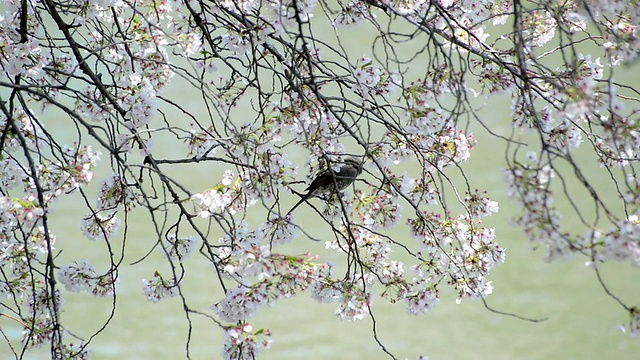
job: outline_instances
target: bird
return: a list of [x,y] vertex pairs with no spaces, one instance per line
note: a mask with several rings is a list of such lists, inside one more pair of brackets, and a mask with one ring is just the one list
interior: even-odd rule
[[318,174],[311,183],[305,190],[306,192],[298,202],[288,211],[287,216],[293,212],[298,206],[308,199],[342,191],[352,184],[363,171],[363,162],[356,158],[351,157],[344,160],[344,164],[339,167],[337,171],[330,167],[318,173]]

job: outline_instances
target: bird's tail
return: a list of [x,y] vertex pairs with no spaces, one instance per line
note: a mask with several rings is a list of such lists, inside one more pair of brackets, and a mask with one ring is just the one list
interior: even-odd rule
[[310,194],[306,194],[301,197],[301,199],[286,213],[285,217],[287,217],[300,205],[311,197]]

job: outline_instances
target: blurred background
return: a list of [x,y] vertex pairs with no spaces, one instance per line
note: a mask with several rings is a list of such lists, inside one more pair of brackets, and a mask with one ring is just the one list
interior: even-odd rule
[[[389,359],[373,336],[374,323],[378,339],[390,352],[400,358],[415,359],[419,354],[439,359],[639,359],[640,340],[630,338],[616,327],[627,320],[629,315],[604,292],[592,268],[585,266],[586,257],[548,264],[543,261],[543,249],[533,249],[519,229],[510,225],[508,220],[522,211],[506,195],[502,169],[506,166],[504,141],[498,140],[477,123],[470,123],[477,144],[468,162],[463,165],[472,187],[484,190],[500,205],[500,212],[484,222],[496,228],[497,242],[506,249],[506,261],[489,274],[495,290],[486,300],[493,309],[543,321],[531,322],[491,312],[479,301],[466,300],[456,305],[456,293],[441,290],[441,302],[429,314],[415,317],[407,314],[403,304],[391,304],[380,298],[373,298],[373,316],[359,322],[342,322],[333,313],[337,304],[319,304],[308,296],[274,302],[274,307],[263,307],[250,322],[254,328],[271,328],[274,341],[270,349],[260,353],[260,359]],[[132,265],[150,251],[156,240],[144,209],[136,209],[130,213],[126,245],[113,241],[115,253],[123,252],[125,264],[120,267],[117,297],[98,299],[87,293],[65,293],[66,301],[62,321],[72,333],[85,340],[100,329],[111,315],[110,323],[91,341],[92,359],[185,359],[187,339],[190,335],[189,354],[193,360],[221,358],[221,330],[208,319],[193,315],[188,320],[178,297],[152,304],[144,297],[142,279],[149,279],[157,269],[168,273],[169,269],[159,250],[155,251],[145,261]],[[57,235],[58,265],[86,258],[103,271],[107,265],[104,243],[88,241],[80,232],[79,221],[85,215],[84,200],[77,194],[68,201],[57,203],[52,212],[52,232]],[[211,305],[223,298],[211,265],[194,252],[185,263],[187,276],[183,284],[188,304],[194,309],[209,313]],[[640,306],[640,273],[626,263],[608,263],[600,267],[608,288],[627,304]],[[175,166],[167,170],[179,183],[194,192],[206,191],[221,179],[222,169],[213,164],[201,163],[185,167]],[[477,99],[478,115],[493,132],[507,136],[511,135],[510,100],[506,95]],[[279,251],[290,254],[319,254],[318,263],[344,264],[345,256],[325,249],[323,243],[310,241],[301,235]],[[191,87],[176,79],[164,94],[198,116],[208,116]],[[578,151],[575,160],[586,169],[591,169],[595,185],[603,197],[617,197],[609,179],[598,175],[598,165],[588,151]],[[312,209],[304,204],[296,212],[296,220],[308,232],[320,238],[331,235]],[[76,135],[68,119],[49,114],[44,120],[49,131],[60,138],[60,143],[73,142]],[[361,29],[342,41],[358,57],[370,49],[370,35]],[[154,154],[158,159],[183,157],[183,149],[165,145],[160,138],[155,140]],[[94,182],[87,187],[88,194],[95,194],[100,181],[111,173],[104,153]],[[4,318],[0,323],[5,334],[14,342],[21,338],[21,328]],[[305,154],[289,154],[291,160],[299,164],[299,180],[305,179]],[[415,242],[401,226],[388,233],[400,242]],[[172,109],[166,109],[168,118],[186,127],[190,119]],[[632,84],[640,83],[640,66],[625,68]],[[48,358],[47,348],[27,352],[25,359]],[[12,359],[6,342],[0,341],[0,359]],[[577,206],[589,206],[592,199],[576,197]],[[569,231],[579,226],[569,217],[563,225]],[[224,235],[213,230],[211,242]],[[283,201],[292,204],[298,199],[292,195]],[[559,207],[568,211],[569,204],[558,202]]]
[[[486,190],[500,205],[499,213],[488,219],[484,225],[496,227],[498,243],[507,249],[505,263],[496,267],[490,275],[495,291],[486,300],[494,309],[544,321],[535,323],[497,314],[486,309],[480,301],[465,300],[457,306],[454,292],[443,291],[441,301],[429,314],[416,317],[406,314],[403,304],[390,304],[381,298],[373,298],[373,308],[378,339],[396,356],[412,359],[421,354],[434,359],[637,359],[640,352],[640,342],[622,333],[615,325],[625,322],[629,316],[603,291],[591,267],[585,267],[585,257],[558,263],[544,263],[542,249],[534,251],[519,229],[509,225],[509,218],[522,211],[505,197],[502,169],[504,165],[504,145],[478,127],[472,131],[477,140],[476,149],[464,167],[474,186]],[[156,269],[168,271],[166,263],[156,250],[146,261],[121,267],[114,316],[107,328],[91,341],[92,359],[184,359],[188,322],[178,297],[153,304],[147,301],[142,291],[142,279],[149,279]],[[261,353],[262,359],[388,359],[373,338],[371,317],[359,322],[343,322],[333,315],[336,304],[320,304],[305,295],[296,298],[276,302],[273,307],[263,307],[250,322],[255,328],[271,328],[274,341],[270,350]],[[60,249],[59,265],[86,257],[104,271],[107,263],[103,256],[104,244],[89,241],[79,231],[79,220],[84,214],[81,197],[74,195],[76,202],[68,201],[58,203],[53,214],[52,232],[57,235],[56,248]],[[66,302],[62,320],[73,333],[83,338],[97,331],[111,314],[112,298],[98,299],[87,293],[65,293]],[[195,309],[206,311],[221,298],[211,265],[194,253],[186,262],[187,274],[184,285],[189,304]],[[605,282],[615,294],[629,305],[640,299],[640,280],[636,270],[628,264],[609,263],[601,267]],[[221,330],[207,320],[193,315],[190,354],[193,359],[220,358]],[[154,242],[147,214],[140,208],[131,213],[128,239],[125,250],[125,263],[130,264],[144,256]],[[222,172],[205,163],[191,168],[189,172],[174,171],[175,178],[193,191],[204,191],[219,181]],[[314,253],[319,255],[318,262],[330,261],[338,265],[345,261],[344,255],[325,250],[323,243],[313,242],[301,236],[281,251],[291,254]],[[494,131],[510,132],[508,99],[491,99],[492,105],[482,110],[481,116]],[[326,228],[310,207],[301,206],[295,216],[306,231],[321,237]],[[3,328],[13,340],[20,338],[21,329],[4,320]],[[400,241],[415,242],[400,226],[392,235]],[[47,350],[28,352],[26,359],[40,359],[47,356]],[[156,143],[157,156],[171,156],[171,149]],[[65,137],[65,129],[51,125],[48,129]],[[188,92],[177,90],[173,94],[185,96],[180,101],[189,103]],[[103,166],[95,176],[98,180],[108,175]],[[9,359],[6,344],[2,342],[0,350]],[[584,163],[593,162],[593,158],[583,158]],[[291,204],[297,199],[292,195],[288,200]],[[300,179],[305,175],[301,168]]]

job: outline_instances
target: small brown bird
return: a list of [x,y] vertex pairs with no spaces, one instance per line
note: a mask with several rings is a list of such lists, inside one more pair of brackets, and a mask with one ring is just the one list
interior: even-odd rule
[[348,158],[344,160],[344,165],[340,166],[337,171],[334,170],[330,167],[320,172],[305,190],[306,194],[291,208],[287,214],[288,215],[298,207],[303,202],[313,197],[317,197],[331,194],[336,192],[340,192],[350,186],[362,172],[364,163],[356,158]]

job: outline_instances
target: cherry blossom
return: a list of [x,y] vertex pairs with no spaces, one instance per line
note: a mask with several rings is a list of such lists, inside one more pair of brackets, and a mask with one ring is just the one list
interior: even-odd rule
[[[545,249],[544,261],[583,257],[595,273],[614,260],[640,267],[640,182],[636,168],[640,157],[640,134],[635,86],[624,71],[640,54],[638,31],[639,8],[634,1],[515,2],[510,0],[5,1],[0,15],[0,305],[24,325],[23,342],[9,347],[20,358],[29,347],[47,347],[56,358],[88,358],[90,345],[76,340],[106,336],[109,322],[90,324],[100,331],[77,335],[67,322],[73,302],[65,302],[65,293],[86,291],[96,297],[110,297],[114,314],[125,296],[117,286],[120,270],[135,261],[155,267],[137,295],[151,301],[182,301],[189,320],[193,314],[209,319],[222,336],[223,359],[253,359],[271,344],[271,331],[253,328],[247,321],[284,298],[309,296],[320,303],[335,303],[328,313],[348,322],[365,319],[376,312],[373,299],[403,306],[409,315],[426,315],[442,301],[484,300],[495,290],[491,271],[507,260],[501,229],[487,226],[487,216],[508,216],[533,246]],[[364,171],[348,188],[307,200],[305,205],[286,213],[320,172],[335,171],[347,157],[363,159]],[[507,149],[494,157],[504,168],[506,195],[514,201],[499,203],[477,183],[485,174],[471,170],[477,144]],[[89,240],[91,259],[63,262],[61,254],[77,255],[68,234],[56,234],[61,217],[74,213],[77,207],[85,214],[71,220]],[[191,290],[181,282],[191,280],[193,258],[211,265],[202,269],[215,296],[204,309],[194,309]],[[634,337],[640,332],[638,310],[609,289],[598,273],[596,279],[630,316],[623,329]],[[511,101],[508,114],[489,119],[478,108]],[[149,252],[140,259],[131,259],[133,243]],[[578,204],[574,191],[590,198]],[[294,254],[289,244],[307,248]],[[350,31],[357,27],[362,36],[354,39]],[[614,195],[601,193],[601,188],[615,189]],[[58,211],[71,203],[74,211]]]
[[172,280],[167,280],[163,279],[160,273],[155,272],[151,280],[142,279],[144,286],[143,291],[148,300],[155,303],[163,299],[169,298],[177,296],[179,292],[178,285]]
[[334,20],[334,22],[337,27],[346,29],[350,28],[355,27],[361,23],[368,16],[368,12],[365,5],[363,1],[358,0],[354,1],[350,1],[347,6],[343,6],[338,14]]
[[267,303],[269,299],[265,283],[260,286],[249,288],[245,287],[241,287],[233,289],[229,289],[226,297],[213,308],[217,315],[225,322],[234,322],[248,319],[252,317],[258,309]]
[[369,308],[371,305],[371,295],[359,290],[351,289],[346,289],[339,304],[339,306],[335,313],[341,320],[352,321],[361,320],[368,316]]
[[175,233],[171,233],[166,235],[166,244],[167,252],[170,257],[175,259],[184,260],[188,258],[189,254],[194,251],[198,243],[198,238],[193,236],[185,238],[178,238]]
[[121,223],[121,221],[113,214],[94,213],[96,214],[90,214],[83,218],[80,225],[81,230],[86,237],[91,240],[105,240],[111,239],[116,235]]
[[223,359],[254,359],[257,354],[264,349],[267,349],[271,346],[270,331],[261,329],[254,331],[252,326],[247,323],[243,323],[239,325],[225,327],[224,334],[222,355]]

